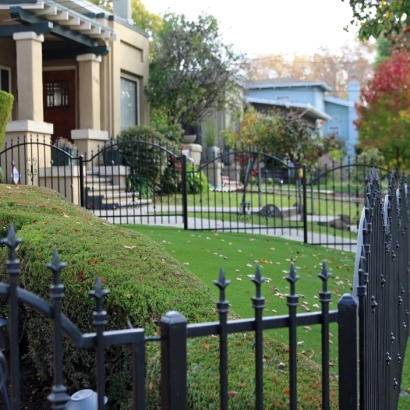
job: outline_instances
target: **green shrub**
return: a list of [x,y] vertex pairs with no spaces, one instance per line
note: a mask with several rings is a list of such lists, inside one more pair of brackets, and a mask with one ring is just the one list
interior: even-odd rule
[[[167,254],[162,247],[143,235],[117,227],[95,217],[87,211],[70,204],[62,196],[46,188],[0,185],[0,234],[4,238],[8,223],[14,223],[18,236],[24,239],[17,253],[21,263],[20,286],[48,300],[52,275],[43,265],[50,262],[53,250],[58,248],[61,260],[69,263],[60,276],[65,287],[62,310],[82,332],[93,332],[92,318],[95,302],[87,293],[93,288],[97,276],[101,276],[105,288],[111,291],[104,299],[104,308],[109,316],[106,330],[125,329],[129,320],[134,327],[144,327],[148,336],[159,334],[158,324],[162,315],[171,310],[178,310],[191,322],[216,321],[215,302],[209,289],[183,266]],[[219,338],[212,336],[188,340],[188,409],[219,409]],[[254,377],[254,335],[241,333],[229,336],[229,389],[238,393],[230,401],[230,409],[254,409],[255,400]],[[53,364],[52,327],[50,322],[27,307],[20,305],[20,322],[25,324],[24,339],[28,349],[26,361],[34,363],[40,377],[51,385]],[[105,356],[106,390],[110,409],[130,409],[129,399],[131,388],[131,358],[129,346],[118,346],[106,349]],[[289,396],[286,392],[289,385],[286,346],[264,337],[264,366],[266,403],[276,402],[280,407],[287,408]],[[95,388],[95,350],[81,351],[65,340],[63,350],[65,384],[71,393],[82,388]],[[317,409],[321,399],[320,380],[320,368],[300,353],[298,359],[298,391],[305,410]],[[147,409],[159,409],[161,400],[160,391],[160,356],[158,343],[147,343],[146,374]],[[6,282],[4,263],[7,258],[6,248],[0,248],[0,279]],[[337,408],[337,380],[331,377],[331,395],[332,407]],[[4,309],[6,300],[0,298],[0,309]]]
[[4,140],[5,133],[7,124],[9,120],[13,105],[14,100],[14,96],[4,91],[0,91],[0,150],[1,150]]
[[208,179],[204,172],[199,170],[198,167],[192,164],[187,164],[187,188],[188,194],[197,194],[206,192],[209,188]]
[[161,192],[161,181],[167,168],[171,166],[170,155],[168,151],[179,153],[179,147],[171,145],[164,136],[152,127],[146,126],[130,127],[122,131],[118,137],[118,140],[124,153],[125,162],[130,168],[130,174],[127,179],[127,190],[130,192],[138,192],[140,198],[154,198],[157,193]]
[[0,184],[5,183],[4,173],[1,167],[0,168]]
[[[149,335],[159,333],[159,318],[169,310],[179,310],[190,320],[209,320],[213,317],[211,295],[208,288],[176,261],[166,254],[160,246],[143,236],[101,221],[86,211],[69,204],[55,192],[44,189],[21,187],[13,187],[9,190],[4,186],[0,191],[2,207],[0,222],[2,238],[10,221],[16,225],[18,236],[25,239],[18,252],[21,262],[22,272],[19,285],[48,300],[51,273],[43,266],[50,261],[54,247],[58,249],[61,261],[67,261],[68,265],[62,272],[62,281],[65,287],[65,296],[63,300],[63,312],[72,319],[82,332],[93,332],[92,317],[95,301],[88,296],[88,291],[93,289],[97,275],[101,276],[105,287],[112,290],[103,302],[108,314],[107,330],[126,328],[128,319],[136,327],[144,327]],[[30,359],[34,362],[41,378],[51,378],[52,366],[52,332],[51,323],[27,307],[21,306],[21,321],[27,321],[26,337]],[[107,348],[106,361],[107,394],[112,404],[126,401],[131,379],[129,346]],[[95,351],[80,351],[67,342],[64,345],[65,375],[66,383],[71,392],[82,388],[95,386],[95,376],[94,371]],[[5,248],[0,248],[0,273],[2,281],[7,281],[4,275]]]

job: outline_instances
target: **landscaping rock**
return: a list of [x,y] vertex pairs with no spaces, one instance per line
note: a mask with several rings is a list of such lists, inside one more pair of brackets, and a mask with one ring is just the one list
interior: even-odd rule
[[269,204],[261,208],[259,214],[262,216],[280,218],[282,218],[282,213],[278,207],[272,204]]

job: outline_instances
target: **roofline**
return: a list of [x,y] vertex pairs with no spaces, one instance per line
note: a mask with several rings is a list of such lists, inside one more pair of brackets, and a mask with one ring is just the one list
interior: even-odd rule
[[324,101],[328,103],[331,103],[348,107],[354,107],[354,102],[334,97],[324,97]]
[[323,82],[309,82],[295,83],[289,82],[291,83],[275,84],[273,83],[271,84],[251,85],[246,87],[246,89],[256,89],[283,88],[310,87],[314,86],[318,86],[329,92],[333,91],[333,89],[325,83]]
[[250,103],[254,103],[261,104],[276,106],[282,106],[286,108],[296,108],[306,110],[306,113],[309,112],[315,115],[318,119],[322,119],[327,121],[331,121],[332,117],[326,113],[319,110],[310,104],[304,103],[298,103],[286,101],[282,101],[265,99],[250,97],[246,97],[246,101]]

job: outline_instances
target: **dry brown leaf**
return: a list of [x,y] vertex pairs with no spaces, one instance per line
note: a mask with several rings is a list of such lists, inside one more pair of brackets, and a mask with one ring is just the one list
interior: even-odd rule
[[135,246],[128,246],[124,245],[123,244],[124,248],[131,250],[132,250],[137,247]]

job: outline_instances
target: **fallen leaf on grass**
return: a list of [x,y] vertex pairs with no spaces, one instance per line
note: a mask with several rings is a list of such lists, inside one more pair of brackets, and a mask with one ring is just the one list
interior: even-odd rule
[[269,261],[266,259],[261,259],[261,262],[267,264],[269,264]]
[[210,347],[210,345],[208,343],[204,342],[202,343],[206,350],[209,351]]
[[245,265],[248,267],[252,267],[252,265],[248,263],[248,264]]
[[131,250],[132,250],[137,246],[128,246],[124,245],[123,244],[124,248]]
[[93,258],[88,261],[88,262],[96,264],[97,262],[98,264],[98,260],[97,259],[93,259]]
[[227,393],[228,397],[228,398],[236,396],[236,395],[239,393],[235,391],[231,391]]
[[272,402],[272,405],[275,407],[281,408],[283,406],[278,402]]
[[237,276],[236,280],[241,281],[243,279],[238,277]]
[[69,218],[69,214],[68,216],[63,210],[62,216],[66,218]]

